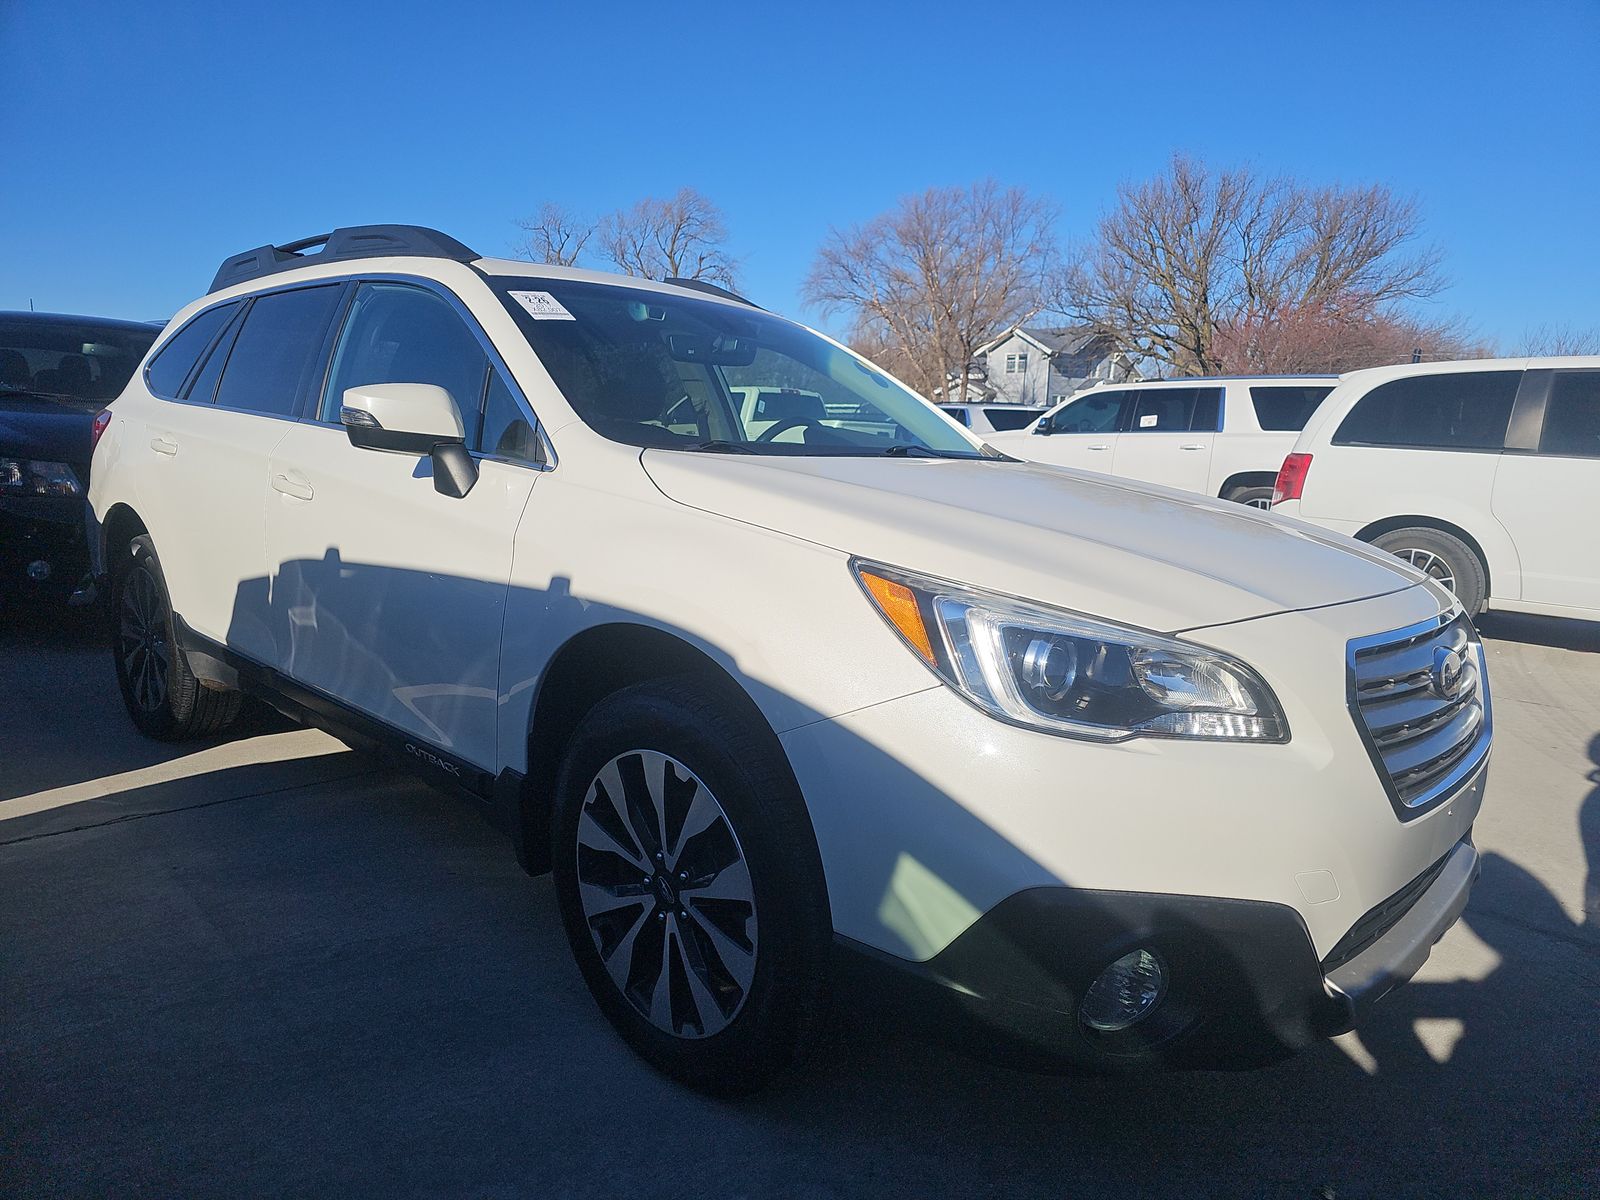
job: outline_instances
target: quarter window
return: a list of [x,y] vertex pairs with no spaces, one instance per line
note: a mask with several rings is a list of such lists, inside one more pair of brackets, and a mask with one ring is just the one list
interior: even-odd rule
[[1600,458],[1600,371],[1556,371],[1552,380],[1540,444],[1541,454]]
[[1258,424],[1263,431],[1297,432],[1303,430],[1313,412],[1332,389],[1330,385],[1296,385],[1292,386],[1256,386],[1249,389]]
[[1344,419],[1334,437],[1334,444],[1356,444],[1458,450],[1502,450],[1521,373],[1516,371],[1471,371],[1407,377],[1377,386],[1367,393]]
[[160,349],[148,367],[147,376],[150,388],[155,395],[169,399],[179,399],[184,385],[201,357],[238,307],[237,302],[215,306],[195,316]]
[[298,410],[300,396],[319,357],[325,333],[342,289],[336,285],[269,293],[254,299],[229,354],[216,395],[218,406],[275,416],[293,416]]
[[485,400],[481,442],[482,453],[525,462],[538,462],[541,456],[533,427],[499,372],[493,371]]

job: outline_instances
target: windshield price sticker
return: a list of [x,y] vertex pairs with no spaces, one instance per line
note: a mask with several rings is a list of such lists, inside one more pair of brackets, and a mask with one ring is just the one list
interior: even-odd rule
[[575,320],[574,316],[552,295],[543,291],[510,291],[508,295],[536,320]]

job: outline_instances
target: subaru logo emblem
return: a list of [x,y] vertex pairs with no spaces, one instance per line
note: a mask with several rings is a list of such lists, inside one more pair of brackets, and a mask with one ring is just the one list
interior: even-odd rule
[[1430,673],[1430,687],[1435,695],[1444,700],[1455,699],[1461,691],[1465,672],[1465,655],[1461,649],[1449,649],[1442,647],[1435,647]]

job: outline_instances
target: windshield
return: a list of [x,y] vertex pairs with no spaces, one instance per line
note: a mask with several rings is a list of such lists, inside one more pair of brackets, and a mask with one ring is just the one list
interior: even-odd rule
[[0,317],[0,394],[26,394],[52,396],[97,405],[117,398],[160,331],[118,323],[96,324],[50,317]]
[[995,454],[952,427],[932,406],[861,359],[797,325],[757,310],[708,300],[596,283],[525,277],[499,277],[490,281],[558,386],[584,422],[606,438],[632,445],[711,452],[786,455],[930,455],[971,458]]

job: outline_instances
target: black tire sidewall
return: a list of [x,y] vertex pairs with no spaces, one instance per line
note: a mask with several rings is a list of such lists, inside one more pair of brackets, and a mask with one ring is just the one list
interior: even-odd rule
[[[132,539],[128,555],[115,571],[110,618],[113,630],[112,649],[117,679],[130,717],[143,734],[161,740],[176,740],[188,736],[199,685],[189,668],[179,643],[170,598],[153,544],[147,534]],[[124,591],[135,574],[143,572],[152,579],[162,605],[169,654],[166,700],[159,710],[150,713],[136,702],[123,664],[118,633]]]
[[[564,925],[576,960],[600,1008],[625,1040],[651,1064],[678,1080],[713,1094],[739,1094],[757,1087],[791,1060],[823,1005],[831,929],[815,837],[799,794],[770,730],[751,730],[752,714],[715,692],[673,681],[633,686],[601,702],[579,725],[559,773],[552,833],[552,870]],[[678,1038],[654,1027],[617,989],[594,946],[577,894],[575,852],[580,810],[594,775],[613,758],[630,750],[655,750],[670,755],[695,772],[723,808],[739,839],[751,877],[756,903],[757,958],[753,982],[742,1007],[729,1027],[705,1039]]]
[[1250,507],[1253,499],[1260,498],[1270,501],[1274,491],[1272,486],[1238,486],[1230,489],[1223,498],[1229,501]]
[[1420,549],[1437,555],[1448,563],[1455,582],[1455,594],[1469,618],[1481,613],[1486,596],[1486,570],[1476,552],[1458,537],[1444,531],[1426,527],[1408,527],[1387,532],[1372,540],[1374,545],[1390,553],[1408,549]]

